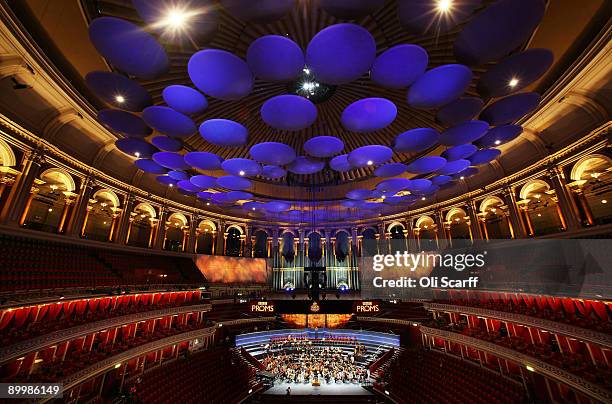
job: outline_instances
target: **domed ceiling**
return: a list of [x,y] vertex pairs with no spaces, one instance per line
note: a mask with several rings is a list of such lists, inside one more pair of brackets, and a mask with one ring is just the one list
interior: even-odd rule
[[90,89],[105,105],[97,119],[118,136],[116,147],[134,158],[134,164],[163,183],[210,204],[245,215],[304,220],[304,211],[325,211],[323,219],[364,216],[404,210],[477,172],[502,153],[496,147],[521,135],[522,128],[514,123],[537,108],[541,96],[524,89],[539,79],[553,63],[553,53],[546,49],[523,50],[546,12],[544,0],[318,0],[209,1],[205,0],[104,0],[88,3],[89,40],[114,71],[90,72],[85,79]]

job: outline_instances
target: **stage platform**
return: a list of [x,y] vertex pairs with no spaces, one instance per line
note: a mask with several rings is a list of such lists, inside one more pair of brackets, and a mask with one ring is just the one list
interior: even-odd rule
[[285,396],[287,387],[291,387],[291,396],[369,396],[373,396],[373,394],[358,384],[340,383],[342,384],[328,384],[324,383],[319,386],[313,386],[309,384],[287,383],[284,382],[280,383],[275,383],[273,387],[264,392],[263,395],[270,395]]

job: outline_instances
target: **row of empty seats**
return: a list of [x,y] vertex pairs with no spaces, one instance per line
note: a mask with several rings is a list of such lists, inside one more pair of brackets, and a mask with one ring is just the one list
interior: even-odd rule
[[191,258],[182,258],[157,255],[142,255],[112,251],[85,246],[0,234],[0,292],[45,289],[54,289],[78,287],[97,287],[115,285],[187,283],[202,282],[203,278]]
[[221,348],[211,351],[204,351],[193,354],[184,359],[180,359],[149,371],[141,377],[141,382],[135,385],[136,394],[142,403],[161,404],[182,402],[216,404],[233,404],[238,402],[248,394],[249,390],[254,388],[254,369],[244,362],[236,352]]
[[156,293],[137,295],[129,295],[60,302],[14,309],[0,310],[0,345],[5,346],[30,338],[60,330],[110,318],[167,308],[198,304],[203,302],[200,291],[179,292]]
[[[547,307],[543,308],[536,305],[530,307],[522,300],[514,301],[467,299],[457,299],[438,299],[434,301],[440,303],[483,308],[493,310],[521,314],[530,316],[573,325],[583,328],[587,328],[604,333],[612,334],[612,323],[610,320],[612,313],[605,316],[607,319],[601,319],[592,311],[588,314],[583,314],[572,305],[561,305],[557,311]],[[604,305],[604,310],[608,311],[611,310]],[[567,307],[572,308],[569,311]]]
[[459,359],[435,352],[423,350],[405,350],[394,361],[389,368],[375,385],[380,390],[387,390],[397,402],[424,403],[472,403],[476,404],[505,403],[512,404],[525,402],[525,393],[522,386],[491,372]]
[[612,370],[604,363],[594,365],[590,359],[585,355],[575,352],[560,352],[558,348],[552,342],[546,343],[531,343],[522,338],[514,336],[509,336],[506,332],[494,331],[488,331],[484,329],[472,327],[468,327],[466,323],[450,324],[444,319],[440,318],[438,320],[432,321],[427,324],[429,326],[459,333],[472,337],[480,339],[535,357],[553,365],[587,379],[594,383],[604,385],[608,388],[612,388]]

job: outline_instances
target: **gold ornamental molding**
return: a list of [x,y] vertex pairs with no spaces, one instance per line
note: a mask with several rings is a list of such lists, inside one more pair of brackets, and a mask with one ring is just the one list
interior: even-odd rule
[[576,390],[603,403],[608,403],[612,402],[612,392],[583,378],[531,356],[486,341],[460,334],[443,330],[421,326],[421,332],[427,336],[437,337],[448,341],[466,345],[482,351],[488,352],[496,356],[516,363],[523,367],[530,366],[536,372],[567,385]]
[[606,348],[612,349],[612,336],[596,331],[567,324],[516,313],[505,312],[482,308],[447,304],[433,303],[423,303],[424,309],[471,315],[491,318],[520,324],[535,328],[542,329],[558,334],[571,337],[596,344]]
[[416,326],[420,325],[420,322],[389,318],[372,317],[362,316],[356,316],[355,319],[356,321],[369,322],[373,322],[386,324],[390,324],[404,326]]
[[60,330],[19,342],[9,346],[0,348],[0,365],[23,356],[31,352],[38,351],[49,346],[54,345],[86,335],[127,324],[173,315],[195,312],[207,312],[212,310],[212,304],[201,304],[155,310],[132,314],[84,324],[66,329]]

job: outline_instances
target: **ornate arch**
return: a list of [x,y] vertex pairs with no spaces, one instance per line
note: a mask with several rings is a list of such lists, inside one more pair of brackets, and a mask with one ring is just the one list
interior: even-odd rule
[[435,223],[433,219],[429,216],[427,215],[423,215],[419,217],[416,222],[415,227],[420,229],[422,225],[426,223],[430,223],[434,224]]
[[604,169],[608,169],[612,167],[612,160],[610,157],[603,154],[591,154],[580,159],[572,168],[570,175],[571,180],[576,181],[586,179],[582,177],[586,173],[591,169],[596,166],[602,166],[607,167]]
[[56,181],[62,183],[68,192],[74,192],[76,186],[74,180],[70,174],[66,171],[60,168],[54,167],[46,170],[41,173],[40,179],[45,180],[45,177],[51,178]]
[[188,221],[185,215],[181,213],[177,212],[173,212],[167,219],[169,222],[175,220],[181,223],[182,226],[184,227],[188,225]]
[[486,198],[480,203],[479,210],[481,212],[486,212],[487,209],[492,206],[504,205],[505,204],[503,200],[497,196],[490,196]]
[[145,202],[142,202],[135,206],[133,211],[135,212],[139,210],[143,211],[149,214],[151,218],[156,218],[157,215],[155,210],[150,204]]
[[11,147],[4,141],[0,138],[0,166],[4,166],[11,167],[16,166],[17,163],[15,155]]
[[226,233],[230,231],[229,230],[233,228],[239,231],[239,232],[242,236],[244,233],[243,228],[235,224],[231,224],[227,226],[225,230]]
[[205,220],[201,220],[198,225],[198,228],[202,228],[208,226],[212,231],[216,231],[217,229],[217,228],[214,222],[208,219],[203,219]]
[[468,216],[465,210],[459,207],[455,207],[450,209],[447,213],[445,217],[445,221],[447,222],[451,222],[456,216],[459,216],[461,220]]
[[109,189],[99,189],[94,193],[92,197],[93,199],[102,198],[111,202],[112,206],[112,207],[117,208],[121,206],[120,201],[118,197],[115,192]]
[[398,221],[394,221],[388,226],[386,231],[388,232],[392,231],[390,230],[396,226],[400,226],[403,230],[406,230],[406,228],[404,224]]
[[546,181],[538,179],[530,181],[523,185],[520,191],[519,195],[521,199],[527,199],[530,193],[536,190],[541,188],[545,188],[544,192],[550,189],[550,185]]

